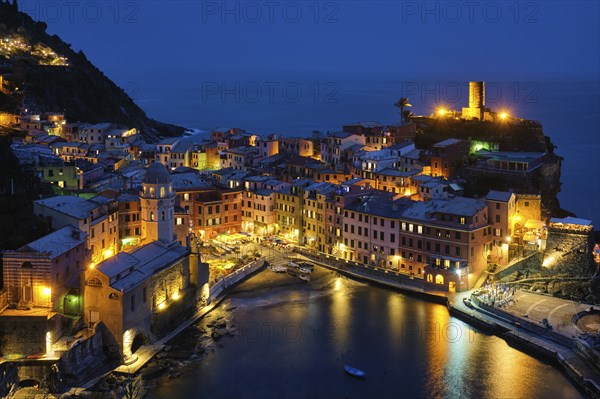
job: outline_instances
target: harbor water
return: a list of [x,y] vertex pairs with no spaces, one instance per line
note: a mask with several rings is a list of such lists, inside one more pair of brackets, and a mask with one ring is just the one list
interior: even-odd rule
[[[175,339],[171,344],[180,351],[191,351],[202,340],[207,343],[207,353],[187,364],[177,379],[162,379],[149,395],[153,398],[182,399],[196,397],[220,398],[348,398],[383,397],[426,398],[578,398],[583,396],[561,372],[552,366],[509,346],[503,339],[484,333],[450,316],[446,307],[394,291],[348,279],[326,269],[316,268],[309,283],[287,274],[279,274],[266,270],[239,285],[217,309]],[[216,340],[209,339],[212,323],[223,319],[235,329],[235,333]],[[345,374],[343,365],[351,365],[368,373],[363,381]]]

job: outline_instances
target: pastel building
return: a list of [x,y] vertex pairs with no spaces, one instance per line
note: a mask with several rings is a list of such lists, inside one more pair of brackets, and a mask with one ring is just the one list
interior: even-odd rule
[[50,234],[13,251],[6,251],[2,253],[4,287],[7,291],[9,304],[19,309],[29,309],[33,307],[44,307],[57,312],[75,316],[80,314],[81,310],[80,279],[83,272],[90,264],[89,252],[86,243],[88,236],[75,227],[67,225]]
[[116,200],[99,195],[89,200],[74,196],[57,196],[39,200],[33,202],[33,211],[35,215],[49,218],[52,228],[59,229],[65,226],[72,226],[86,234],[88,238],[87,242],[92,263],[97,263],[113,255],[119,249],[118,212],[118,204]]

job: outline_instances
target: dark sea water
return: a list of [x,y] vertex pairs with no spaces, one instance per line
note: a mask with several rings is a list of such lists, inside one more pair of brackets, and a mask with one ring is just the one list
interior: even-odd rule
[[[428,115],[439,105],[458,110],[468,104],[468,84],[464,81],[444,81],[433,79],[394,80],[371,75],[349,78],[328,74],[292,76],[211,76],[203,75],[202,79],[190,73],[182,72],[179,76],[139,75],[135,83],[121,83],[126,90],[152,117],[194,129],[209,130],[216,127],[236,126],[261,134],[276,133],[282,135],[309,136],[313,130],[340,130],[343,124],[371,120],[383,123],[393,123],[398,121],[397,109],[392,105],[401,96],[408,96],[416,114]],[[487,82],[487,105],[496,110],[504,110],[512,115],[541,121],[545,132],[557,147],[556,153],[564,157],[562,172],[562,191],[559,195],[562,207],[575,213],[582,218],[592,219],[596,226],[600,225],[600,87],[599,81],[537,81]]]
[[[152,398],[186,399],[191,398],[434,398],[579,398],[583,395],[555,368],[515,349],[498,337],[487,335],[450,316],[445,306],[431,303],[385,289],[339,277],[333,272],[317,268],[308,284],[294,277],[265,271],[241,284],[209,317],[190,329],[208,329],[207,323],[223,316],[236,326],[236,336],[222,338],[214,351],[191,363],[180,378],[163,380],[151,393]],[[362,381],[344,374],[343,364],[351,364],[367,372],[367,378]],[[176,338],[172,345],[186,348],[195,346],[189,331]]]

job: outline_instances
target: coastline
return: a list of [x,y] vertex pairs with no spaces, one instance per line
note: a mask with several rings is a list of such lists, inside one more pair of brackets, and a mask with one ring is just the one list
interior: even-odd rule
[[[600,375],[570,347],[546,339],[513,322],[506,318],[491,313],[482,308],[470,309],[463,304],[462,298],[470,296],[470,292],[454,294],[439,292],[429,292],[408,285],[396,284],[369,276],[351,271],[326,263],[306,257],[307,260],[317,265],[358,281],[367,282],[430,302],[445,305],[450,315],[489,334],[497,336],[505,341],[515,349],[549,363],[569,378],[573,384],[583,393],[592,398],[600,398]],[[111,373],[116,373],[122,375],[132,375],[147,368],[151,368],[150,363],[158,354],[164,353],[167,358],[169,353],[164,350],[169,347],[169,343],[193,324],[205,317],[215,310],[240,283],[255,275],[259,271],[264,270],[264,266],[256,269],[224,287],[210,302],[193,316],[155,344],[156,350],[143,364],[133,369],[123,366],[118,367],[111,371],[89,381],[72,393],[91,389],[102,381]],[[499,314],[504,312],[496,309]]]

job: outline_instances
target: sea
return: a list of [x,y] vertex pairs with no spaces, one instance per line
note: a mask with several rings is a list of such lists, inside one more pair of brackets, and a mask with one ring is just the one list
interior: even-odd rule
[[[270,74],[226,75],[213,74],[200,78],[187,72],[167,78],[150,72],[140,72],[134,82],[120,82],[128,94],[153,118],[183,126],[199,134],[205,134],[216,127],[239,127],[254,133],[309,137],[314,132],[340,131],[343,125],[363,121],[373,121],[386,124],[399,122],[399,113],[394,104],[400,97],[407,97],[416,115],[429,115],[440,107],[451,110],[459,110],[469,103],[468,81],[459,80],[413,79],[393,79],[374,76],[345,77],[324,73],[277,75]],[[600,81],[556,80],[537,81],[486,81],[486,107],[518,117],[541,121],[545,133],[556,147],[556,153],[563,157],[561,182],[562,186],[559,196],[561,207],[600,226]]]

